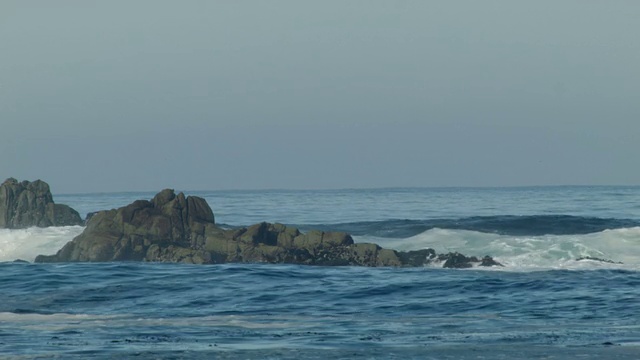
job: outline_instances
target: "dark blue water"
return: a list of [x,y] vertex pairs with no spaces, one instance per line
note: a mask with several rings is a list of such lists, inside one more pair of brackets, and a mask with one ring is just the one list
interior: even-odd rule
[[[289,359],[529,359],[639,359],[640,351],[640,187],[557,187],[547,188],[477,189],[380,189],[376,190],[187,192],[207,198],[219,222],[231,226],[241,226],[264,220],[354,233],[356,241],[373,241],[398,250],[432,247],[439,251],[459,251],[472,255],[493,255],[507,267],[498,269],[449,270],[440,268],[399,269],[248,264],[199,266],[179,264],[123,263],[97,264],[35,264],[10,262],[20,257],[30,261],[39,253],[52,253],[83,230],[79,227],[17,230],[0,230],[0,359],[11,358],[147,358],[170,359],[210,358]],[[54,200],[76,207],[83,213],[122,206],[138,198],[151,198],[153,193],[58,195]],[[576,260],[580,256],[607,258],[616,263]]]
[[464,230],[505,235],[523,236],[558,235],[574,235],[594,233],[606,230],[636,227],[640,226],[640,220],[575,216],[567,215],[504,215],[502,216],[480,216],[450,219],[398,220],[375,221],[329,224],[297,225],[302,228],[321,229],[331,231],[343,231],[355,235],[368,235],[384,237],[401,238],[417,235],[426,231],[437,228],[441,229]]
[[399,269],[333,268],[272,265],[231,265],[195,266],[172,264],[137,264],[133,263],[44,265],[0,263],[2,298],[0,309],[0,348],[5,354],[78,356],[82,357],[118,357],[145,354],[162,358],[181,357],[236,356],[254,358],[349,358],[356,355],[368,358],[397,357],[474,358],[476,352],[487,355],[500,349],[511,355],[532,353],[584,354],[588,359],[610,354],[637,359],[640,342],[640,273],[615,270],[581,271],[544,271],[528,273],[431,269]]

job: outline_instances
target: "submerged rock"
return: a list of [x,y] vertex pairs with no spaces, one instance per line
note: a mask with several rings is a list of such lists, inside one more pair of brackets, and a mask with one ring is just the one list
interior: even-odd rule
[[0,228],[17,228],[59,226],[81,225],[83,222],[78,212],[66,205],[60,204],[55,204],[48,184],[44,181],[38,180],[32,182],[26,181],[19,182],[13,178],[9,178],[0,185]]
[[496,261],[490,256],[486,256],[480,259],[474,256],[469,257],[457,252],[450,253],[437,255],[437,259],[440,261],[444,261],[443,268],[470,268],[474,266],[474,265],[491,267],[489,266],[498,266],[502,267],[503,265]]
[[404,252],[396,252],[401,262],[404,266],[417,267],[423,266],[428,264],[437,258],[435,250],[431,249],[422,249],[424,250],[419,250]]
[[[57,254],[48,256],[41,255],[36,258],[36,262],[102,261],[141,261],[174,262],[201,264],[246,262],[283,263],[336,266],[342,265],[361,266],[424,266],[439,258],[433,249],[404,252],[399,252],[370,243],[355,243],[349,234],[341,232],[310,231],[304,234],[296,228],[281,224],[261,223],[239,229],[223,229],[215,224],[213,212],[204,199],[193,196],[185,197],[183,193],[175,194],[174,190],[166,189],[159,193],[150,201],[138,200],[122,208],[98,212],[89,218],[84,232],[65,245]],[[458,263],[468,262],[472,259],[460,254],[461,258],[456,257]]]

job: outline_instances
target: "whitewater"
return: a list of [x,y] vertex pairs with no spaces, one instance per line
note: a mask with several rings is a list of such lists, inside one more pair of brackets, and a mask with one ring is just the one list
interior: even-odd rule
[[[353,241],[375,243],[383,247],[401,251],[406,251],[432,248],[438,253],[456,252],[479,256],[490,255],[506,267],[487,268],[488,270],[517,271],[549,270],[554,269],[595,269],[608,268],[640,271],[640,227],[606,230],[591,234],[569,235],[515,236],[488,233],[466,230],[455,230],[435,228],[413,236],[404,238],[395,238],[372,236],[355,236]],[[33,228],[14,230],[0,229],[0,262],[19,260],[33,262],[36,256],[42,254],[53,254],[69,241],[81,233],[84,228],[80,226],[67,227]]]
[[[218,224],[225,227],[247,226],[261,221],[278,222],[302,228],[350,232],[356,242],[373,242],[395,250],[435,249],[438,253],[455,252],[476,256],[490,255],[505,266],[459,270],[443,269],[437,264],[427,268],[372,268],[253,264],[200,265],[137,263],[93,263],[31,264],[38,254],[52,254],[84,230],[81,226],[0,230],[0,358],[275,358],[307,359],[376,358],[457,359],[498,358],[607,358],[636,359],[640,353],[640,230],[640,187],[574,187],[353,189],[330,190],[184,191],[189,195],[203,196],[213,209]],[[151,199],[153,192],[54,194],[54,201],[70,205],[84,216],[93,211],[121,207],[137,199]]]

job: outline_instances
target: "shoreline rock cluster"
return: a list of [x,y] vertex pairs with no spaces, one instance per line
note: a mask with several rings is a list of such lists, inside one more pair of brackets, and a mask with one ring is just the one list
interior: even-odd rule
[[84,231],[62,247],[55,255],[37,255],[35,262],[99,262],[122,261],[173,262],[201,264],[238,263],[282,263],[329,266],[408,267],[421,267],[433,264],[441,264],[446,268],[467,268],[475,266],[503,266],[489,256],[481,258],[469,257],[459,253],[437,254],[432,248],[406,252],[383,248],[374,243],[356,243],[348,233],[312,230],[304,233],[292,226],[262,222],[251,226],[234,229],[225,229],[216,224],[212,209],[203,198],[176,193],[171,189],[162,190],[150,200],[138,200],[122,208],[91,212],[83,222],[77,211],[66,205],[54,203],[48,183],[40,180],[20,182],[12,177],[0,184],[0,228],[16,229],[34,227],[85,225]]
[[164,189],[151,200],[138,200],[122,208],[96,212],[87,221],[85,230],[54,255],[39,255],[35,262],[71,262],[84,261],[93,262],[126,261],[175,262],[200,264],[237,263],[283,263],[332,266],[364,266],[419,267],[442,261],[443,267],[456,268],[466,268],[474,266],[502,266],[489,256],[482,258],[468,257],[459,253],[438,254],[432,249],[403,252],[382,248],[374,243],[355,243],[349,234],[342,232],[328,232],[314,230],[304,233],[293,227],[281,224],[261,223],[238,229],[224,229],[216,225],[213,212],[205,200],[195,196],[185,197],[184,193],[175,194],[174,190]]
[[13,178],[9,178],[0,185],[0,228],[18,229],[36,226],[37,227],[62,226],[82,225],[84,223],[77,211],[66,205],[54,203],[52,195],[48,184],[44,181],[38,180],[32,182],[26,181],[19,182]]

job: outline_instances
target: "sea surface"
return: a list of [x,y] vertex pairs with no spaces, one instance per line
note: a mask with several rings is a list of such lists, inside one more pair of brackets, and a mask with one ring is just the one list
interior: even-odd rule
[[[475,256],[491,255],[505,267],[463,269],[443,269],[439,263],[425,268],[326,267],[262,264],[195,265],[152,263],[87,263],[31,264],[37,254],[52,254],[84,229],[79,226],[14,230],[0,229],[0,359],[89,359],[94,358],[211,359],[640,359],[640,187],[605,187],[439,188],[409,188],[333,190],[185,191],[186,195],[203,196],[213,208],[217,223],[226,227],[244,226],[263,221],[278,222],[306,229],[338,230],[352,233],[356,242],[372,242],[398,250],[432,248],[439,252],[456,251]],[[121,207],[137,199],[151,199],[155,193],[54,194],[54,201],[72,206],[84,216],[91,211]]]

